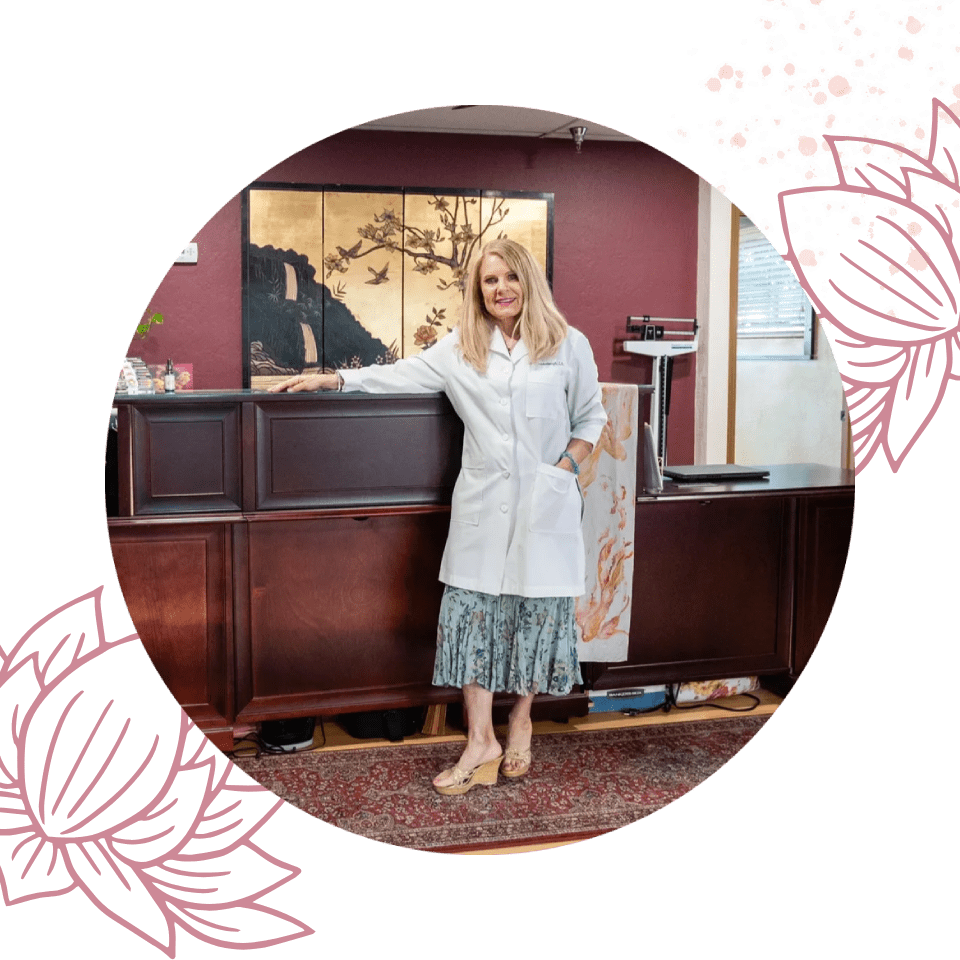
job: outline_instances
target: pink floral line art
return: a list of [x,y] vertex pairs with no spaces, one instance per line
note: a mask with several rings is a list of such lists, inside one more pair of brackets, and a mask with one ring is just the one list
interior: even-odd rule
[[0,885],[6,906],[80,889],[100,911],[173,958],[177,926],[210,945],[246,949],[281,943],[313,933],[308,926],[257,901],[301,872],[265,852],[250,839],[283,803],[275,795],[249,780],[205,738],[162,687],[119,680],[137,677],[146,657],[135,635],[108,643],[102,624],[101,587],[49,613],[10,648],[0,640]]
[[[822,317],[831,339],[849,409],[857,473],[863,470],[880,449],[895,473],[938,409],[950,380],[960,379],[960,258],[960,121],[941,101],[934,100],[929,152],[926,158],[885,140],[824,136],[833,154],[839,179],[837,186],[801,188],[780,193],[781,217],[789,249],[785,255]],[[827,237],[838,232],[836,245]]]

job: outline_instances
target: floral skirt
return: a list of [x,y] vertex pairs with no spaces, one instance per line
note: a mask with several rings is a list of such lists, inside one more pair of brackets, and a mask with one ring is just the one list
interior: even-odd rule
[[449,586],[444,591],[440,612],[433,685],[462,687],[474,682],[489,691],[521,694],[541,693],[564,695],[582,681],[577,653],[575,622],[575,597],[529,598],[510,595],[492,595]]

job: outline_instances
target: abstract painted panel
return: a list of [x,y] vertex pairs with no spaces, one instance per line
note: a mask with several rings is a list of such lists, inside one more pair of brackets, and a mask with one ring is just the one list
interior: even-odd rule
[[582,464],[579,478],[584,498],[583,530],[586,549],[586,592],[576,600],[576,620],[579,632],[578,655],[582,661],[603,662],[622,662],[627,660],[632,607],[639,402],[639,389],[636,385],[604,383],[602,387],[603,404],[608,420],[594,449]]

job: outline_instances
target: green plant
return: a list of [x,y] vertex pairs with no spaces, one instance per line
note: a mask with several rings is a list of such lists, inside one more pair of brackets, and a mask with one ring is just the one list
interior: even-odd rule
[[162,324],[164,319],[162,313],[156,312],[150,316],[145,318],[136,328],[136,336],[140,339],[145,339],[152,324]]

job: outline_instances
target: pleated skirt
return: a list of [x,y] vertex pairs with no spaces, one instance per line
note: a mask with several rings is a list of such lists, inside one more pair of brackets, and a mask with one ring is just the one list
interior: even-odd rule
[[510,595],[492,595],[446,585],[441,604],[433,685],[461,687],[473,682],[492,692],[509,692],[524,695],[535,693],[562,695],[570,693],[574,685],[582,682],[576,643],[574,597],[528,598]]

